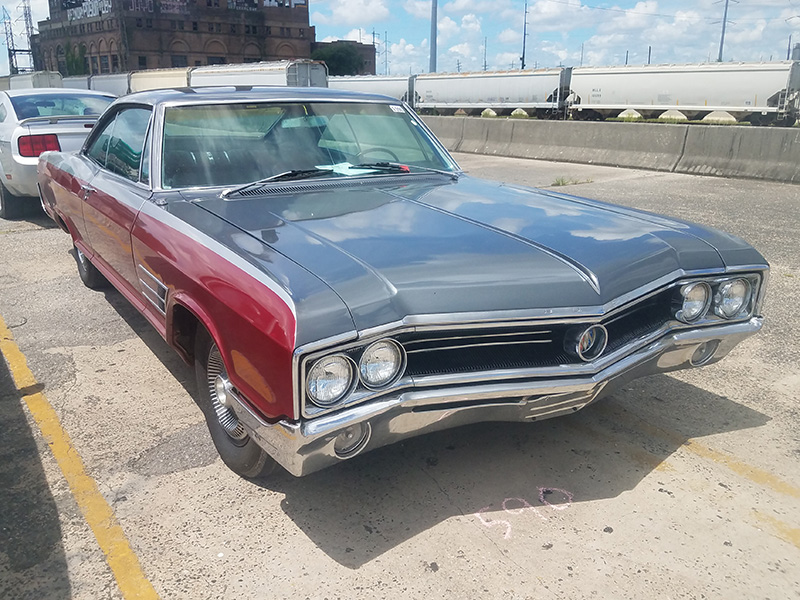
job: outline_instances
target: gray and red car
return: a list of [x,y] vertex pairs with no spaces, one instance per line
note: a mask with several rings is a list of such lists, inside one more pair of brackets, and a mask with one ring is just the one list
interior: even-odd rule
[[121,98],[109,107],[78,154],[46,152],[39,161],[39,182],[44,209],[71,236],[80,276],[92,288],[111,282],[197,372],[199,402],[220,455],[228,466],[245,477],[264,475],[278,465],[299,476],[415,435],[476,422],[534,420],[572,413],[610,393],[631,378],[713,363],[763,326],[762,305],[769,267],[763,256],[739,238],[699,225],[568,195],[478,180],[466,175],[410,108],[389,97],[310,88],[238,88],[147,91]]

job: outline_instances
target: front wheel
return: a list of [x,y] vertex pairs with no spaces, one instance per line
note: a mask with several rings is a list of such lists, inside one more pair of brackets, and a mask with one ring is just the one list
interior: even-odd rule
[[198,331],[195,344],[195,370],[198,392],[198,403],[205,416],[208,428],[215,446],[224,463],[234,472],[245,478],[263,477],[273,472],[278,464],[246,433],[225,396],[233,389],[219,350],[206,331],[201,327]]

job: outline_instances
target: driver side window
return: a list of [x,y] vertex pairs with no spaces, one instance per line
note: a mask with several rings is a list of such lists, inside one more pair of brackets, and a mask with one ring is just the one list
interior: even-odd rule
[[133,181],[139,181],[139,176],[143,150],[151,113],[149,109],[138,107],[132,107],[120,111],[111,122],[107,123],[101,132],[93,141],[87,150],[87,155],[109,171]]

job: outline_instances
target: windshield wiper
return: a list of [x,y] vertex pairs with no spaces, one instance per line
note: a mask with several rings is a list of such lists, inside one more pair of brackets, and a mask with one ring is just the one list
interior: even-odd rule
[[222,195],[226,197],[232,194],[237,193],[268,183],[277,181],[298,180],[311,178],[334,174],[331,169],[296,169],[280,173],[231,189],[225,191]]
[[383,170],[388,172],[409,173],[413,169],[440,174],[449,177],[454,180],[458,180],[458,173],[429,167],[425,167],[413,164],[409,165],[393,162],[383,162],[364,163],[353,165],[353,168],[366,168],[379,170]]

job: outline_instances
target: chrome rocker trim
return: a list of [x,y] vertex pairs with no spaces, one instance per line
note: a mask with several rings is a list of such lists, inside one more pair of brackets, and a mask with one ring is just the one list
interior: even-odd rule
[[[741,341],[759,331],[763,325],[762,317],[754,317],[745,322],[678,331],[667,335],[632,353],[590,377],[534,378],[511,382],[494,382],[489,384],[406,390],[395,396],[381,398],[313,419],[297,421],[283,420],[273,424],[265,422],[237,396],[232,406],[242,424],[257,443],[289,472],[296,476],[307,475],[346,458],[419,435],[474,423],[494,421],[524,422],[553,417],[577,411],[635,378],[691,367],[693,355],[706,343],[711,344],[712,354],[702,356],[701,365],[711,364],[722,358]],[[371,436],[359,450],[341,459],[334,450],[335,440],[346,428],[359,423],[369,424],[364,429]]]

